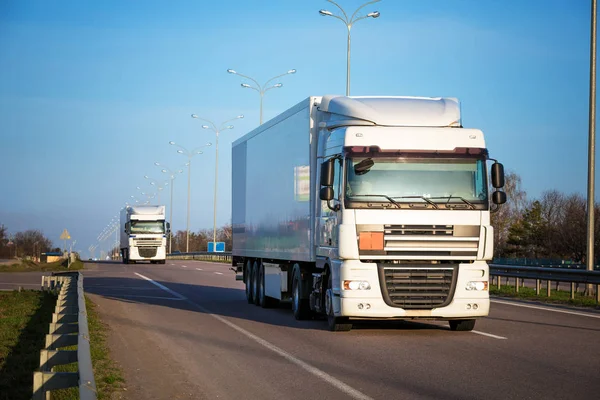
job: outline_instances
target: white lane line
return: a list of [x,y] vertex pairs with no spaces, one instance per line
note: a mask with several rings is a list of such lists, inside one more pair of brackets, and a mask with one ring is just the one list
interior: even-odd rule
[[176,266],[177,265],[173,263],[169,264],[172,266]]
[[183,268],[187,268],[187,266],[186,265],[182,265]]
[[473,330],[472,333],[481,335],[493,338],[498,339],[504,340],[508,338],[500,336],[499,336],[483,332]]
[[186,297],[176,292],[153,280],[143,275],[136,272],[135,275],[137,275],[142,278],[148,281],[158,287],[166,291],[176,297],[180,299],[186,299]]
[[219,272],[214,272],[214,273],[219,275],[223,275],[223,273]]
[[334,377],[319,369],[297,358],[280,348],[246,330],[222,317],[213,313],[207,309],[192,301],[172,290],[148,278],[136,273],[136,274],[148,280],[169,293],[179,296],[189,304],[197,308],[202,312],[209,315],[254,341],[277,354],[308,372],[328,383],[345,393],[351,398],[359,400],[373,400],[372,398],[348,385]]
[[196,268],[196,270],[200,271],[204,270],[201,268]]
[[547,307],[539,306],[524,304],[519,304],[511,302],[504,301],[498,300],[489,300],[492,302],[501,304],[527,308],[536,309],[553,312],[568,314],[600,319],[600,315],[596,315],[589,313],[577,312],[573,311],[563,310]]
[[183,299],[184,298],[174,297],[153,296],[136,295],[122,294],[101,294],[104,296],[122,297],[135,298],[141,298],[158,299],[165,300],[182,301]]

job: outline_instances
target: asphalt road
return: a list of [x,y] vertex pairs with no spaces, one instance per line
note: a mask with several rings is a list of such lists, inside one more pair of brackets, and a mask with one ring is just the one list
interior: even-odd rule
[[[445,322],[414,323],[408,322],[361,323],[348,333],[327,332],[325,321],[295,321],[288,306],[269,310],[247,304],[242,283],[235,280],[227,265],[192,261],[168,261],[166,265],[86,264],[84,286],[111,329],[109,341],[113,356],[124,369],[127,385],[124,397],[130,399],[440,399],[557,399],[596,398],[600,390],[600,313],[494,299],[489,317],[478,321],[474,332],[451,332]],[[0,282],[6,282],[8,274],[0,274]]]

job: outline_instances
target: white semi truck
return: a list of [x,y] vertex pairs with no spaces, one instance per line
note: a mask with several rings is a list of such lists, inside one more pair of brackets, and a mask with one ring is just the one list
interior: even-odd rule
[[121,210],[120,221],[121,225],[120,240],[120,250],[123,263],[128,264],[135,263],[138,261],[149,261],[152,263],[157,263],[164,264],[166,260],[166,237],[170,230],[169,223],[165,221],[165,206],[159,205],[140,205],[136,206],[127,206]]
[[[493,231],[489,214],[506,201],[503,165],[489,158],[482,131],[462,127],[458,100],[451,98],[321,96],[310,97],[235,141],[232,150],[232,214],[233,234],[232,263],[238,280],[244,280],[248,302],[268,308],[280,301],[291,301],[295,319],[311,318],[317,314],[326,315],[331,331],[351,330],[353,320],[414,319],[448,320],[451,330],[472,330],[477,317],[487,316],[489,311],[489,274],[487,262],[493,255]],[[491,168],[491,183],[488,179],[488,163]]]

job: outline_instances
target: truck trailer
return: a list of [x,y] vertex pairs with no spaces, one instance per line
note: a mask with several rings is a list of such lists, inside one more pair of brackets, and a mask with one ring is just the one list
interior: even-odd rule
[[325,315],[331,331],[349,331],[354,320],[408,319],[413,320],[447,320],[452,330],[472,330],[478,317],[487,316],[489,311],[489,273],[487,261],[493,258],[493,231],[489,215],[506,201],[503,165],[489,158],[482,131],[462,127],[459,102],[453,98],[395,97],[366,97],[325,95],[310,97],[235,141],[232,146],[232,268],[244,283],[248,302],[264,307],[290,301],[295,319],[307,319]]
[[161,205],[138,205],[136,206],[127,206],[121,210],[120,221],[121,228],[120,235],[120,250],[122,259],[124,264],[133,264],[139,261],[149,261],[153,263],[165,264],[166,260],[166,237],[170,230],[169,223],[165,221],[165,206]]

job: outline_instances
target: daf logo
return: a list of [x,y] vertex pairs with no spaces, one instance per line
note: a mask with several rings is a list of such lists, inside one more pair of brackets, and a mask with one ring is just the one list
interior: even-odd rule
[[363,134],[361,133],[356,133],[356,137],[363,137]]
[[470,135],[469,138],[471,139],[475,139],[478,137],[475,135]]

